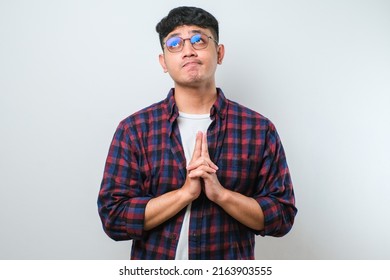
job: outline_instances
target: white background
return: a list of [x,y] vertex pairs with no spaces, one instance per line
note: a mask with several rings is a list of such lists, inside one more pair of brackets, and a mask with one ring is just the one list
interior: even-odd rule
[[154,25],[177,5],[192,5],[202,7],[216,16],[220,23],[220,42],[226,45],[225,61],[217,70],[217,85],[223,89],[226,96],[263,114],[275,123],[285,148],[294,183],[298,210],[295,226],[284,238],[257,237],[256,254],[257,259],[390,259],[390,205],[390,148],[390,2],[385,0],[269,1],[257,0],[219,1],[102,1],[0,0],[0,259],[128,259],[131,242],[114,242],[104,234],[97,211],[96,201],[108,148],[117,124],[129,114],[165,97],[173,83],[157,62],[161,51]]

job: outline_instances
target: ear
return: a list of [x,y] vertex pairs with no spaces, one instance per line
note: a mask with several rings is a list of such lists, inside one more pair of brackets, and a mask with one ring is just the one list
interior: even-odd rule
[[222,64],[223,59],[225,54],[225,49],[223,44],[219,44],[221,45],[218,45],[217,52],[217,62],[218,64]]
[[159,61],[161,66],[162,66],[164,73],[167,73],[168,71],[168,70],[166,66],[164,54],[160,54],[159,57]]

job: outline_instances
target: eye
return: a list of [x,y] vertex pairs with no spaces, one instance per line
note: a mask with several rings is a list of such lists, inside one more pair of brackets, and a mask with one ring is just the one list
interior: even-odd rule
[[173,37],[169,39],[166,42],[167,47],[170,48],[176,48],[180,46],[182,41],[181,38],[177,37]]
[[194,34],[196,35],[192,36],[190,42],[191,40],[191,44],[204,44],[204,40],[201,34]]

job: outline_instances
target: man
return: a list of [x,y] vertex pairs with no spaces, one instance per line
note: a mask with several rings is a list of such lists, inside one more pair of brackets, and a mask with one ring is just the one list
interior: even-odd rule
[[224,46],[218,43],[218,21],[206,11],[193,7],[180,7],[173,10],[156,26],[163,52],[159,57],[161,67],[173,78],[174,86],[165,99],[131,115],[120,123],[110,146],[98,200],[99,213],[106,233],[115,240],[133,240],[131,259],[254,259],[254,247],[255,235],[283,236],[291,229],[296,212],[293,189],[282,145],[274,126],[268,119],[257,113],[225,98],[221,89],[216,87],[215,76],[217,65],[222,63],[224,56]]

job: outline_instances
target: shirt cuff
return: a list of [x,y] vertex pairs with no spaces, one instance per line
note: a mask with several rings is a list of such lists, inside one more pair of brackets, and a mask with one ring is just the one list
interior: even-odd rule
[[128,206],[126,207],[126,211],[124,219],[127,234],[133,239],[139,239],[143,236],[144,228],[145,211],[146,205],[152,197],[135,197],[137,198],[132,198],[129,202]]
[[257,199],[257,200],[263,212],[264,218],[264,229],[258,233],[262,236],[271,235],[275,236],[279,230],[281,226],[280,224],[281,222],[280,215],[282,215],[280,208],[280,207],[277,202],[276,202],[272,199],[268,197],[261,197]]

